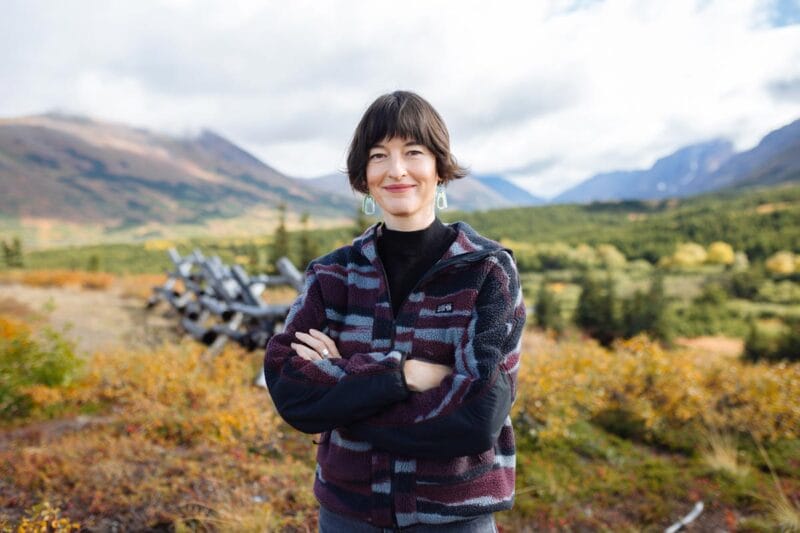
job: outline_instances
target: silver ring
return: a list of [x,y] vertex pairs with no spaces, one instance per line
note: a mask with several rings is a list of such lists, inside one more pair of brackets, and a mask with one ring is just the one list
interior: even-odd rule
[[324,348],[321,353],[322,356],[326,358],[331,354],[327,348]]

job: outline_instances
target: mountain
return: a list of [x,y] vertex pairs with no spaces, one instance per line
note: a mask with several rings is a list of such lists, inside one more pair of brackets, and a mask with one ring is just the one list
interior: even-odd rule
[[[544,204],[544,200],[536,197],[512,183],[499,176],[468,175],[464,178],[450,182],[447,187],[448,202],[451,208],[465,211],[484,210],[496,208]],[[305,180],[313,187],[329,194],[342,196],[351,199],[361,197],[350,189],[347,176],[343,173],[336,173]]]
[[338,172],[313,178],[301,179],[301,183],[309,185],[319,191],[351,199],[350,202],[360,201],[360,196],[351,189],[347,175],[343,172]]
[[232,218],[254,211],[273,210],[283,202],[291,212],[311,211],[317,215],[339,217],[352,212],[352,201],[323,198],[267,165],[218,134],[207,130],[192,138],[177,138],[127,126],[60,114],[48,114],[0,120],[0,214],[7,218],[44,218],[70,222],[99,224],[111,228],[153,223],[171,224],[182,223],[195,224],[211,218]]
[[481,175],[475,177],[482,183],[501,195],[512,203],[512,205],[519,206],[541,205],[547,202],[544,199],[531,194],[526,190],[516,185],[510,181],[498,175]]
[[596,201],[639,199],[657,199],[690,195],[695,183],[703,182],[729,160],[734,153],[732,144],[728,140],[717,139],[708,142],[687,146],[657,161],[649,170],[624,170],[597,174],[553,198],[551,203],[586,203]]
[[758,186],[767,186],[792,181],[800,181],[800,120],[797,120],[766,135],[755,148],[736,154],[730,142],[720,139],[685,147],[657,161],[649,170],[623,170],[598,174],[552,198],[551,203],[586,203],[595,201],[638,200],[691,196],[711,191]]
[[693,194],[727,188],[739,188],[760,185],[772,185],[789,181],[800,181],[800,119],[768,134],[752,149],[735,155],[727,160],[720,168],[705,179],[691,185],[688,190]]

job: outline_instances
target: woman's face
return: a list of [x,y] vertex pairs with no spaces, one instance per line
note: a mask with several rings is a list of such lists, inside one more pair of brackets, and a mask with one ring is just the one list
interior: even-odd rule
[[411,231],[426,228],[434,219],[434,197],[439,178],[437,173],[435,156],[427,147],[412,140],[396,137],[389,139],[385,139],[370,149],[366,171],[367,186],[370,193],[383,211],[386,225],[389,229]]

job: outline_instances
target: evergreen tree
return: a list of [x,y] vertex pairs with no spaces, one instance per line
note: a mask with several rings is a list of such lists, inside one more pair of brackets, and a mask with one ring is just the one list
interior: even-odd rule
[[92,272],[96,272],[100,270],[100,259],[97,254],[93,254],[89,256],[87,263],[87,271]]
[[1,240],[0,243],[0,247],[2,248],[3,258],[3,262],[6,267],[11,267],[11,247],[7,244],[5,240]]
[[13,245],[15,260],[15,266],[21,268],[24,266],[23,254],[22,243],[20,237],[14,237],[13,241]]
[[581,293],[574,317],[575,324],[583,329],[586,333],[600,342],[603,346],[610,346],[613,340],[619,336],[619,330],[615,302],[615,288],[613,279],[610,272],[607,272],[605,283],[601,283],[585,272],[581,280]]
[[667,302],[664,291],[664,278],[662,269],[656,269],[651,280],[649,292],[636,291],[633,297],[623,302],[623,320],[620,328],[624,336],[629,338],[643,332],[647,333],[653,338],[668,342],[671,337],[667,314]]
[[652,337],[668,343],[672,337],[672,328],[670,322],[668,311],[668,300],[666,296],[664,285],[664,272],[660,269],[656,269],[653,274],[650,290],[648,296],[650,322],[649,331]]
[[2,244],[3,258],[6,266],[10,268],[22,268],[24,265],[22,245],[21,239],[18,237],[14,237],[9,244],[3,239]]
[[543,280],[540,285],[537,296],[535,307],[535,320],[537,325],[543,329],[551,329],[559,333],[563,331],[564,324],[560,312],[560,307],[552,291],[548,289],[546,280]]
[[302,230],[300,234],[299,250],[300,260],[300,265],[304,267],[314,259],[320,255],[320,247],[318,241],[311,233],[308,226],[309,224],[309,214],[305,211],[301,217]]
[[282,257],[288,257],[290,252],[290,244],[289,235],[286,226],[286,205],[282,203],[278,206],[279,214],[279,224],[275,231],[272,246],[272,258],[276,261]]
[[359,205],[356,211],[356,217],[352,232],[354,237],[360,236],[368,227],[374,223],[374,218],[366,215],[363,212],[360,205]]
[[640,333],[648,331],[651,325],[650,320],[647,294],[643,291],[637,290],[632,297],[623,301],[622,304],[623,309],[622,330],[624,337],[629,338],[634,336]]

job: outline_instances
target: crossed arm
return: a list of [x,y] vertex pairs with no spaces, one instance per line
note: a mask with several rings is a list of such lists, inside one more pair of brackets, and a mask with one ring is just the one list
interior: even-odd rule
[[[408,389],[412,392],[424,392],[439,386],[443,380],[454,371],[451,367],[419,360],[405,359],[401,367],[401,371]],[[289,344],[296,351],[297,355],[308,361],[320,361],[324,359],[334,359],[341,358],[338,348],[332,339],[317,329],[311,328],[307,333],[299,331],[295,332],[295,336],[298,341]]]
[[290,424],[304,432],[313,433],[346,427],[354,437],[371,442],[379,448],[410,456],[429,457],[470,455],[489,449],[506,419],[514,394],[514,376],[508,369],[515,364],[524,316],[516,273],[513,264],[511,269],[496,267],[479,292],[472,319],[459,348],[455,369],[414,359],[395,351],[352,354],[343,359],[334,341],[323,333],[325,314],[317,281],[310,270],[304,295],[294,305],[285,331],[270,340],[265,361],[266,380],[278,411]]

